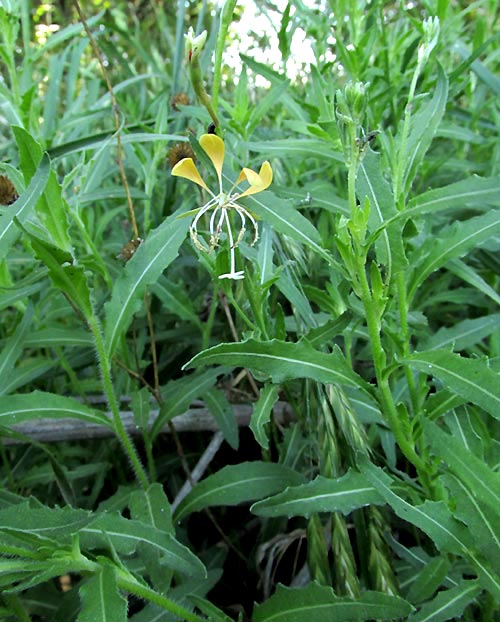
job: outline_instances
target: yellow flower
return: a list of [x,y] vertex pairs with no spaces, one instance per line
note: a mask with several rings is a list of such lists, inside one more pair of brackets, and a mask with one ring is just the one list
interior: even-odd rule
[[[210,159],[217,173],[219,187],[217,193],[212,192],[202,178],[192,158],[184,158],[173,167],[172,175],[186,178],[201,186],[211,197],[207,203],[193,212],[197,213],[190,226],[191,239],[197,248],[205,252],[211,252],[218,244],[224,226],[227,232],[230,254],[230,272],[218,278],[241,279],[245,277],[243,271],[236,272],[235,265],[235,249],[243,237],[246,230],[246,222],[248,218],[254,228],[254,236],[251,246],[258,240],[258,225],[251,212],[236,202],[242,198],[263,191],[271,185],[273,175],[270,163],[266,160],[262,165],[258,173],[248,168],[243,168],[234,184],[228,192],[224,192],[222,185],[222,173],[225,151],[223,139],[214,134],[203,134],[199,141],[201,146]],[[199,240],[197,228],[200,218],[212,209],[209,224],[210,239],[208,244]],[[236,211],[240,219],[241,226],[237,235],[233,235],[229,214],[230,210]],[[242,192],[234,192],[235,188],[244,181],[248,182],[249,187]]]

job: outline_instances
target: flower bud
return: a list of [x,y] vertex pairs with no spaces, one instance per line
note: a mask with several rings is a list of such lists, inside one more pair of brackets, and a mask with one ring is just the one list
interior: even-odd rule
[[423,21],[423,27],[424,39],[418,50],[418,62],[420,66],[424,65],[427,61],[432,51],[437,44],[440,32],[440,23],[438,17],[430,17]]
[[207,31],[205,30],[199,35],[195,37],[193,28],[190,27],[187,34],[184,35],[185,39],[185,50],[187,61],[190,63],[198,58],[203,48],[207,38]]

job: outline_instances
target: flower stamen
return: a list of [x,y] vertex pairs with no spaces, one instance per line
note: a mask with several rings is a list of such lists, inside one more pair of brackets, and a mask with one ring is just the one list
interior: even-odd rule
[[[230,272],[219,276],[219,278],[240,279],[244,278],[243,270],[236,272],[235,250],[245,235],[247,219],[251,222],[254,233],[250,246],[254,245],[258,239],[258,225],[256,219],[249,210],[236,202],[242,198],[266,190],[272,182],[273,175],[271,166],[267,160],[262,164],[259,173],[244,167],[228,193],[224,193],[222,183],[222,174],[225,152],[224,143],[221,138],[213,134],[204,134],[200,139],[200,145],[210,159],[217,174],[219,191],[216,195],[209,188],[201,176],[192,158],[185,158],[176,164],[172,170],[172,175],[186,178],[200,186],[211,196],[210,200],[197,210],[193,210],[196,214],[190,226],[190,234],[193,244],[198,250],[208,253],[212,252],[219,244],[219,240],[224,227],[226,230],[230,261]],[[212,209],[209,221],[209,234],[208,243],[200,239],[198,233],[198,224],[201,218]],[[233,232],[229,210],[235,211],[239,215],[241,226],[235,239]],[[238,185],[244,181],[250,186],[242,192],[233,192]]]

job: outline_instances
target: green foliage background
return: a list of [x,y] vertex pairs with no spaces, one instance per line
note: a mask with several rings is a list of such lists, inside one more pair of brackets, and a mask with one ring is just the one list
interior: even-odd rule
[[[208,2],[80,3],[94,47],[73,3],[1,2],[0,173],[14,185],[0,205],[0,480],[0,620],[226,621],[250,616],[255,622],[320,620],[500,621],[500,384],[500,293],[499,8],[496,0],[396,2],[289,2],[279,11],[273,2],[258,3],[262,15],[274,16],[280,57],[274,65],[256,60],[255,49],[240,49],[241,71],[226,63],[225,49],[239,47],[233,24],[248,24],[244,6],[230,0],[217,7]],[[190,147],[209,186],[216,177],[197,139],[209,129],[210,115],[194,96],[186,67],[183,33],[209,31],[200,64],[219,119],[226,152],[223,180],[235,179],[243,166],[256,170],[269,159],[275,176],[270,190],[241,200],[258,217],[260,238],[254,247],[245,236],[236,250],[244,281],[219,280],[228,265],[227,239],[210,255],[197,250],[188,240],[189,218],[177,218],[205,202],[195,185],[170,175],[170,168]],[[25,434],[50,419],[54,430],[67,418],[95,426],[109,438],[48,443]],[[204,404],[221,432],[175,433],[176,416]],[[303,34],[316,60],[292,75],[293,38]],[[249,428],[238,430],[235,414],[244,404],[251,408]],[[270,32],[253,33],[254,48],[270,45]],[[124,423],[125,410],[132,414],[134,435]],[[214,459],[211,452],[223,437],[227,443]]]

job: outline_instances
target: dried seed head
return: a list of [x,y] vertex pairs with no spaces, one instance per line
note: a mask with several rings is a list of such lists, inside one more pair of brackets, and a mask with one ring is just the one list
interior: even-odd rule
[[188,96],[185,92],[180,92],[173,95],[170,101],[170,104],[173,110],[178,111],[179,111],[179,105],[188,105],[190,104],[190,100]]
[[142,242],[143,240],[140,238],[135,238],[126,243],[123,247],[120,252],[117,256],[117,259],[122,259],[126,261],[126,262],[130,260]]
[[177,143],[168,151],[167,157],[170,167],[173,168],[180,161],[185,158],[191,158],[196,161],[196,158],[193,149],[189,143]]
[[17,200],[18,194],[15,187],[9,179],[5,175],[0,175],[0,205],[9,205],[13,203]]

